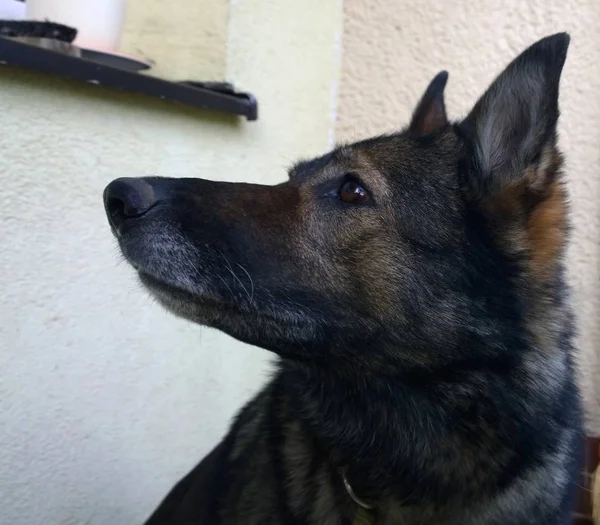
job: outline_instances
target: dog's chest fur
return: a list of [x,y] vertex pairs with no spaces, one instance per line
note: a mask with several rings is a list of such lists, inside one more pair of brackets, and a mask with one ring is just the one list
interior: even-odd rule
[[[338,453],[324,447],[305,421],[300,420],[285,388],[283,376],[279,374],[268,387],[242,410],[227,437],[217,449],[218,458],[208,464],[204,460],[192,475],[195,480],[206,480],[206,489],[199,492],[197,487],[187,487],[187,493],[176,502],[177,512],[190,507],[181,501],[191,499],[200,514],[189,513],[179,521],[173,515],[164,521],[149,521],[148,525],[196,523],[209,523],[213,525],[399,525],[483,525],[527,524],[546,514],[555,518],[560,502],[554,501],[551,495],[565,488],[571,477],[570,447],[575,435],[567,430],[560,439],[566,450],[557,450],[544,457],[544,463],[522,471],[506,487],[495,490],[493,494],[473,494],[474,503],[453,497],[444,504],[429,504],[425,502],[406,502],[395,490],[392,483],[379,494],[372,493],[367,500],[375,506],[373,510],[360,510],[344,486],[341,466],[332,458]],[[406,442],[406,436],[398,436],[398,446]],[[356,487],[361,486],[361,479],[356,479]],[[562,522],[549,520],[552,524]],[[423,466],[424,477],[427,467]]]

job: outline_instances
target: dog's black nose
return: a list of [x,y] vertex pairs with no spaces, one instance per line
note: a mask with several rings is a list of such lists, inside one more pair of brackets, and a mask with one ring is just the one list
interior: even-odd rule
[[153,187],[144,178],[120,178],[111,182],[106,188],[104,192],[104,203],[106,212],[111,226],[117,230],[126,219],[140,216],[147,212],[157,201]]

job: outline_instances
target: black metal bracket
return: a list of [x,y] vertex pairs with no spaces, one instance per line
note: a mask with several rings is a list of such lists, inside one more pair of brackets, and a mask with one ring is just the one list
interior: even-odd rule
[[175,82],[100,64],[84,59],[4,38],[0,38],[0,63],[29,69],[95,84],[148,95],[204,109],[243,116],[250,121],[257,120],[258,116],[257,102],[253,94],[236,92],[230,87],[223,89],[223,83],[197,82]]

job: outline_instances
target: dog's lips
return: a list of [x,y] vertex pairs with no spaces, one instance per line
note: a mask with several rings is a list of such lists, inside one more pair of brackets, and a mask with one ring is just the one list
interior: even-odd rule
[[117,229],[113,228],[112,230],[118,242],[120,250],[127,262],[138,272],[144,271],[148,274],[156,274],[152,270],[149,260],[152,256],[152,251],[149,247],[153,241],[144,234],[143,223],[139,218],[130,218],[127,222]]
[[176,289],[178,288],[155,276],[138,265],[131,264],[137,272],[141,281],[147,288],[151,289],[160,288],[161,290],[172,289]]
[[120,240],[134,227],[139,223],[139,217],[130,217],[116,226],[110,223],[112,233],[116,238]]
[[152,222],[141,220],[137,220],[121,234],[117,238],[121,252],[128,263],[138,274],[140,281],[148,291],[172,311],[191,308],[208,309],[215,311],[224,308],[230,310],[249,310],[253,300],[246,301],[244,297],[232,297],[232,293],[225,283],[225,290],[219,286],[218,269],[213,268],[193,246],[186,252],[188,245],[180,241],[180,237],[175,236],[175,241],[165,235],[165,226],[156,221]]
[[232,312],[232,306],[222,302],[216,297],[189,291],[177,285],[156,277],[152,274],[140,269],[138,273],[140,280],[145,287],[163,306],[176,315],[195,322],[201,322],[207,314],[213,315],[217,312],[227,311]]
[[160,288],[162,292],[166,290],[180,292],[192,295],[192,292],[174,282],[159,275],[150,268],[128,258],[127,260],[137,273],[141,281],[147,288],[152,289]]
[[184,295],[186,300],[196,302],[200,300],[201,296],[173,283],[159,277],[143,268],[139,267],[136,270],[143,285],[151,292],[158,292],[162,296],[166,295],[179,298],[181,300]]
[[113,232],[118,242],[119,248],[123,256],[128,263],[138,272],[143,266],[140,262],[132,257],[131,253],[136,251],[131,249],[131,240],[121,233],[117,232],[113,229]]

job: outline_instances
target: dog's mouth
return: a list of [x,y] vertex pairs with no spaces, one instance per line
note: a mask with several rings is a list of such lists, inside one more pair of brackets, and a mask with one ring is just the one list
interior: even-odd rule
[[199,294],[157,277],[138,266],[137,268],[133,265],[137,272],[140,280],[144,286],[163,306],[176,315],[181,316],[194,321],[199,321],[198,316],[201,308],[204,312],[209,309],[213,310],[225,307],[222,303],[206,294]]
[[133,268],[137,271],[140,282],[159,303],[173,314],[191,321],[206,325],[213,325],[215,320],[225,317],[252,315],[255,311],[254,305],[240,296],[235,298],[224,293],[212,283],[210,278],[201,279],[199,271],[194,278],[165,267],[157,268],[142,263],[129,261]]
[[291,356],[296,347],[306,348],[320,342],[322,336],[321,327],[315,314],[295,305],[269,304],[263,301],[241,300],[234,300],[215,292],[208,288],[204,292],[190,291],[147,272],[143,268],[138,268],[139,279],[163,307],[177,316],[199,324],[219,329],[244,342],[261,347],[274,349],[284,345]]
[[121,250],[126,260],[137,272],[140,280],[144,286],[162,305],[175,314],[203,324],[210,324],[212,317],[223,314],[232,315],[260,315],[276,309],[259,299],[253,277],[242,266],[228,259],[221,250],[205,245],[201,251],[179,232],[167,224],[158,224],[153,221],[141,221],[135,226],[117,236]]
[[147,224],[141,222],[135,227],[130,228],[117,236],[121,251],[126,260],[137,272],[143,285],[161,299],[170,294],[176,296],[178,300],[183,299],[197,303],[204,300],[223,302],[220,291],[212,282],[210,263],[208,254],[203,254],[177,231],[167,225],[156,225],[147,220]]
[[[311,308],[281,299],[275,300],[270,293],[265,296],[253,289],[250,283],[243,286],[241,272],[237,280],[232,278],[227,284],[225,274],[219,275],[210,263],[202,272],[196,268],[193,275],[182,272],[182,267],[176,265],[182,260],[176,257],[175,268],[169,263],[158,266],[131,256],[131,249],[137,241],[130,240],[128,245],[121,239],[121,245],[127,259],[136,270],[143,285],[160,304],[172,313],[187,320],[203,325],[217,328],[242,341],[262,347],[279,346],[283,344],[290,345],[290,351],[296,345],[306,346],[320,340],[321,336],[320,315]],[[156,260],[150,256],[150,261]]]

